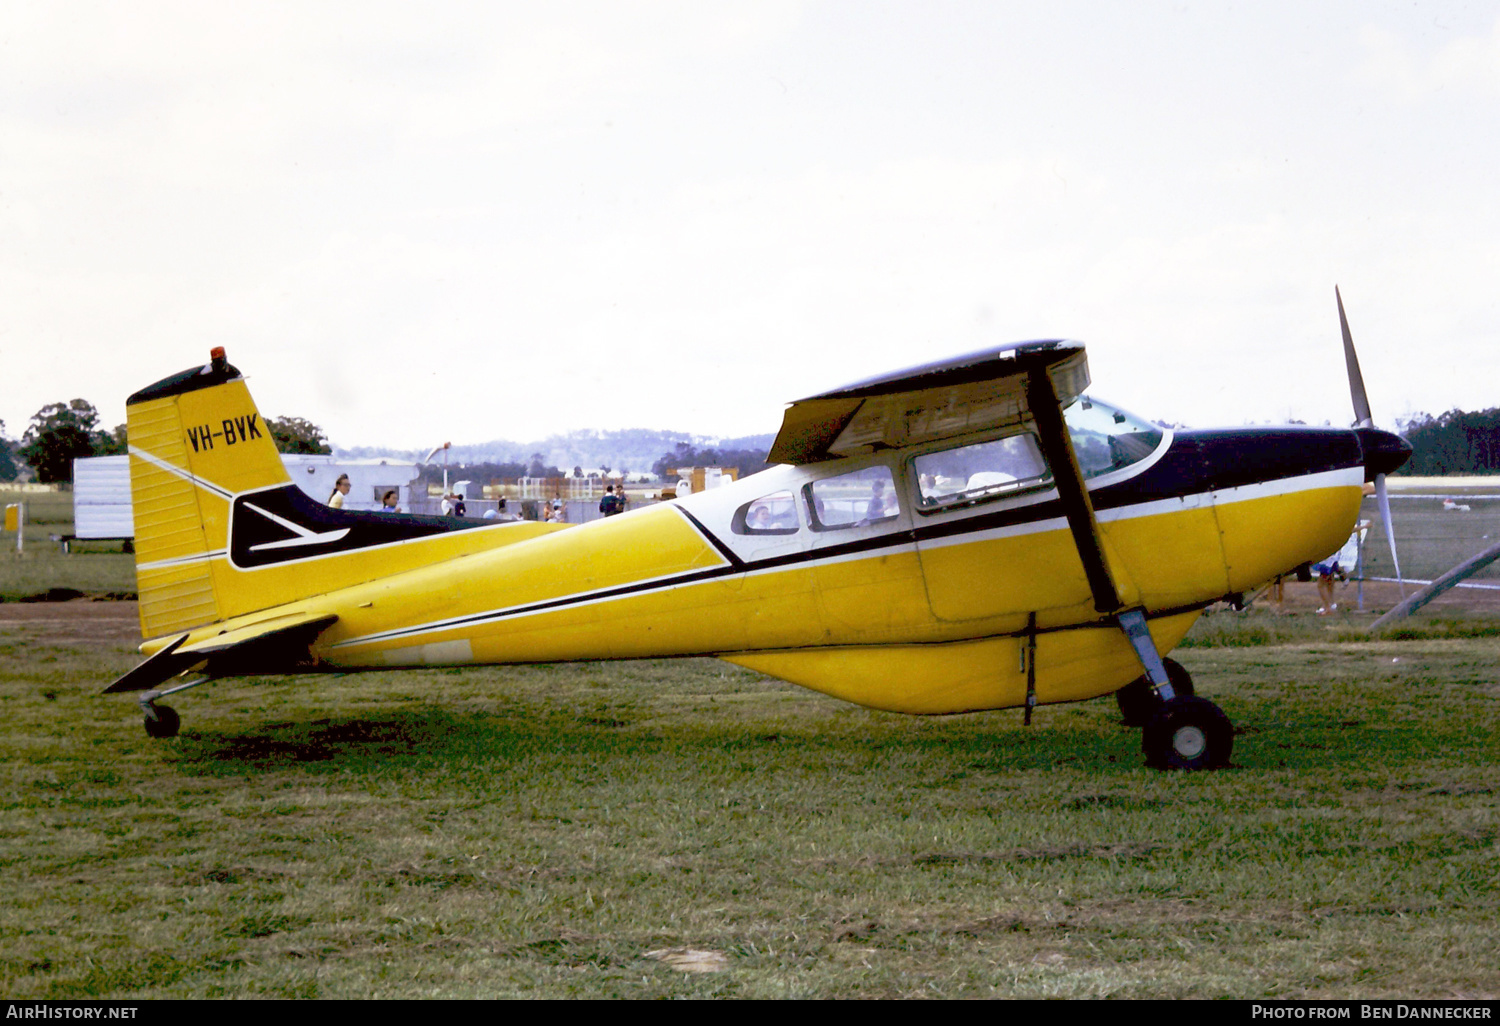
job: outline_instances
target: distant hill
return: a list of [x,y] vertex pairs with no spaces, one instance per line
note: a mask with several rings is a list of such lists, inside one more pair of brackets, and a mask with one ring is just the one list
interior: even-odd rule
[[[448,455],[449,464],[530,462],[534,454],[540,453],[544,463],[569,471],[576,466],[590,469],[608,466],[613,470],[633,473],[649,473],[653,464],[665,454],[675,452],[679,444],[687,444],[695,449],[768,450],[775,436],[770,433],[736,437],[723,437],[645,429],[627,429],[615,431],[583,429],[537,441],[521,442],[500,439],[474,444],[454,444]],[[364,446],[347,447],[334,444],[335,455],[351,458],[397,456],[417,461],[427,454],[428,448],[399,450]]]

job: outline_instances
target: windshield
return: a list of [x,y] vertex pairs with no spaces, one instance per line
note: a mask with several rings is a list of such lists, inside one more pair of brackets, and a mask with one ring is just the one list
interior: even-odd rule
[[1095,477],[1125,468],[1150,456],[1160,444],[1164,436],[1162,429],[1132,414],[1088,396],[1081,396],[1065,410],[1065,419],[1080,467],[1085,478]]

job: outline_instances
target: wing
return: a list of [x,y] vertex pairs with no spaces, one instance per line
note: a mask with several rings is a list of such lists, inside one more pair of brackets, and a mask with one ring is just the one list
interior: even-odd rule
[[1089,379],[1083,343],[1051,339],[1007,345],[870,379],[793,402],[785,413],[784,422],[767,458],[770,463],[804,464],[937,440],[1026,420],[1030,415],[1026,381],[1033,370],[1047,369],[1060,403],[1066,406],[1088,386]]

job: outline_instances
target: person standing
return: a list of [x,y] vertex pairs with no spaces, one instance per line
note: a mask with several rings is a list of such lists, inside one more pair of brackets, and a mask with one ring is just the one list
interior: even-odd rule
[[1312,569],[1317,575],[1317,589],[1321,605],[1316,612],[1320,615],[1326,615],[1337,610],[1338,606],[1334,601],[1335,580],[1347,580],[1347,575],[1339,561],[1339,553],[1335,553],[1313,565]]
[[347,474],[340,474],[326,504],[334,509],[340,509],[344,507],[345,498],[351,490],[351,484]]

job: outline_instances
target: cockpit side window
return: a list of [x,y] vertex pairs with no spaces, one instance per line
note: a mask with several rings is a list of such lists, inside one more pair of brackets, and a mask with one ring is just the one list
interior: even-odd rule
[[1065,420],[1079,464],[1085,478],[1095,477],[1125,468],[1150,456],[1164,439],[1163,431],[1155,425],[1106,403],[1082,396],[1065,410]]
[[847,474],[811,482],[804,488],[813,529],[819,531],[846,529],[890,519],[899,515],[900,507],[891,470],[882,464]]
[[919,488],[919,511],[926,512],[970,504],[1051,484],[1051,475],[1034,436],[1029,432],[1021,432],[1010,436],[920,455],[914,458],[913,465]]
[[787,489],[752,500],[737,509],[731,523],[731,529],[735,534],[785,536],[797,533],[799,526],[794,495]]
[[[1053,478],[1031,429],[1022,426],[1006,437],[925,453],[912,459],[912,469],[918,483],[918,511],[925,513],[966,506],[996,498],[1053,485]],[[1113,473],[1145,460],[1158,450],[1165,437],[1162,429],[1134,415],[1087,396],[1081,396],[1064,411],[1066,425],[1082,474],[1087,479]]]

